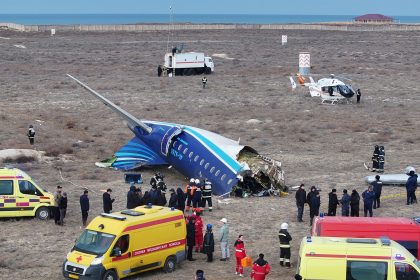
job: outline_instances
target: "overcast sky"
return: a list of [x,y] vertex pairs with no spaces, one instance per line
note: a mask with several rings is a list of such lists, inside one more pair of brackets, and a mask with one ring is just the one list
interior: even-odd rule
[[378,13],[388,15],[398,15],[403,16],[407,15],[420,16],[420,0],[297,0],[209,0],[205,1],[193,0],[75,0],[0,0],[0,13],[33,13],[37,14],[44,13],[129,13],[136,14],[147,13],[164,14],[169,13],[169,7],[172,6],[173,12],[180,14],[280,14],[336,15],[359,15],[369,13]]

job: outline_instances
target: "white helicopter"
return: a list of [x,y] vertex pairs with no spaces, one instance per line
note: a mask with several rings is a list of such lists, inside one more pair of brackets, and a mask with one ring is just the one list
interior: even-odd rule
[[[297,73],[297,80],[301,86],[305,86],[309,88],[309,92],[312,97],[321,97],[321,103],[324,104],[324,103],[335,104],[342,100],[351,98],[355,93],[351,85],[346,84],[340,80],[336,78],[334,74],[332,74],[327,78],[323,78],[315,82],[312,77],[309,77],[310,83],[305,83],[305,78],[301,75]],[[292,76],[289,77],[292,85],[292,89],[295,89],[297,86]]]

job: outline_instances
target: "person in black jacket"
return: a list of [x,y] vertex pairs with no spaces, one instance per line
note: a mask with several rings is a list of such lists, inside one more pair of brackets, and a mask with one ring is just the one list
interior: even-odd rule
[[316,188],[315,186],[312,186],[310,191],[307,196],[307,203],[309,204],[310,210],[310,225],[312,226],[313,219],[314,217],[319,215],[320,201],[320,196],[319,192]]
[[58,224],[63,226],[64,224],[64,219],[66,215],[67,205],[67,196],[66,192],[63,192],[62,197],[60,199],[59,205],[60,219]]
[[406,183],[407,199],[407,205],[417,203],[417,200],[415,192],[417,188],[417,181],[418,175],[414,173],[416,172],[413,170],[411,170],[408,175],[409,175],[409,177]]
[[196,260],[192,258],[193,246],[194,248],[195,242],[195,232],[194,217],[191,216],[189,219],[187,226],[187,234],[186,238],[187,244],[187,258],[189,261],[193,261]]
[[177,209],[183,212],[184,212],[185,208],[186,195],[185,194],[182,189],[178,187],[176,193],[177,191],[178,207]]
[[298,212],[297,216],[298,222],[303,222],[303,218],[302,220],[304,209],[304,205],[306,202],[306,192],[304,188],[304,184],[301,184],[299,188],[296,192],[295,199],[296,197],[296,207],[297,205]]
[[155,204],[161,206],[165,206],[167,202],[166,198],[165,193],[162,192],[161,189],[158,189],[156,193],[156,197]]
[[329,196],[328,212],[328,216],[336,216],[336,213],[337,207],[339,204],[338,198],[336,193],[336,189],[335,188],[328,194]]
[[84,227],[86,226],[88,215],[89,207],[90,209],[88,194],[88,190],[85,190],[83,194],[83,195],[80,196],[80,203],[82,215],[82,222]]
[[169,208],[172,208],[177,209],[178,199],[174,189],[172,187],[169,191],[170,193],[170,197],[168,205]]
[[112,204],[115,200],[116,199],[111,199],[111,195],[112,191],[109,187],[107,190],[108,191],[103,194],[103,207],[104,213],[111,213],[112,209]]
[[353,189],[352,192],[350,199],[351,217],[359,217],[359,210],[360,196],[357,190]]
[[136,192],[135,194],[136,189],[134,185],[131,185],[129,190],[127,194],[127,209],[135,209],[133,208],[137,207],[137,197]]
[[30,142],[30,145],[34,145],[35,130],[33,126],[34,125],[29,125],[29,127],[27,135]]
[[383,183],[380,180],[380,176],[378,175],[375,176],[375,181],[374,181],[370,184],[373,186],[373,190],[375,194],[375,198],[373,204],[373,209],[380,208],[380,200]]
[[207,255],[207,262],[211,262],[213,261],[214,243],[214,236],[212,230],[212,224],[207,224],[206,232],[204,236],[203,244],[204,248],[204,251]]

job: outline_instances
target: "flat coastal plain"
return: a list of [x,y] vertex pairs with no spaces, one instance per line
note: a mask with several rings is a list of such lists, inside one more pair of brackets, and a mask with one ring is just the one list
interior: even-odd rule
[[[59,32],[52,38],[49,33],[32,33],[0,31],[0,149],[31,149],[26,136],[28,125],[32,123],[37,131],[34,149],[47,152],[43,160],[13,164],[31,175],[38,184],[52,192],[59,183],[70,197],[65,227],[56,226],[53,221],[39,221],[35,219],[9,219],[0,221],[0,279],[62,279],[62,264],[75,241],[82,231],[79,198],[85,188],[89,189],[91,208],[89,220],[102,212],[102,190],[113,188],[114,210],[125,209],[128,185],[123,182],[123,172],[95,167],[94,163],[109,157],[133,136],[120,117],[68,78],[65,73],[75,76],[138,118],[190,125],[212,131],[254,148],[262,154],[281,161],[289,187],[305,183],[307,191],[313,184],[321,189],[321,212],[327,212],[329,191],[334,187],[341,199],[342,189],[357,189],[361,194],[367,187],[362,178],[370,174],[362,164],[370,161],[374,145],[384,145],[386,150],[385,172],[400,173],[408,164],[420,168],[420,113],[419,108],[420,32],[348,32],[326,31],[215,30],[207,31],[143,32],[139,33],[121,32]],[[285,197],[247,198],[233,198],[225,203],[215,196],[215,211],[203,215],[204,222],[215,224],[215,262],[207,263],[203,254],[194,254],[195,262],[183,262],[173,274],[166,274],[161,271],[149,272],[129,279],[193,279],[196,269],[203,269],[207,279],[237,279],[233,254],[230,262],[221,262],[217,223],[223,216],[229,220],[231,249],[238,234],[244,234],[246,251],[254,259],[262,252],[273,269],[267,279],[294,279],[300,240],[309,234],[309,210],[305,208],[304,223],[297,223],[294,191]],[[288,75],[298,72],[298,52],[310,52],[312,71],[316,80],[332,73],[350,78],[353,88],[362,90],[362,101],[357,105],[354,97],[348,104],[322,105],[320,99],[310,97],[306,88],[291,89]],[[216,72],[208,76],[207,89],[202,89],[200,76],[176,77],[157,77],[157,65],[162,64],[167,45],[184,43],[184,50],[204,52],[214,58]],[[383,188],[381,209],[374,210],[374,216],[391,216],[412,217],[420,214],[419,205],[405,206],[405,187],[387,187]],[[282,222],[288,222],[292,238],[292,269],[280,268],[278,232]],[[142,169],[145,182],[143,191],[149,188],[148,183],[155,169],[164,172],[169,187],[184,187],[187,181],[172,168]],[[288,45],[281,46],[282,34],[288,34]]]

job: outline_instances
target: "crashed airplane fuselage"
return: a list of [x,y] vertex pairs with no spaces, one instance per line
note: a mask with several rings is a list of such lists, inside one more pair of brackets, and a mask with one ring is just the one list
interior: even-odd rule
[[272,188],[282,190],[284,186],[284,177],[280,162],[259,155],[256,151],[249,147],[241,145],[237,142],[215,133],[194,127],[163,122],[139,120],[75,78],[67,75],[105,104],[119,114],[125,119],[130,130],[134,133],[135,137],[119,150],[115,154],[112,160],[108,162],[108,166],[123,170],[129,170],[143,166],[164,165],[171,165],[188,178],[204,178],[212,182],[214,193],[220,195],[229,194],[233,188],[239,185],[249,191],[254,192]]

